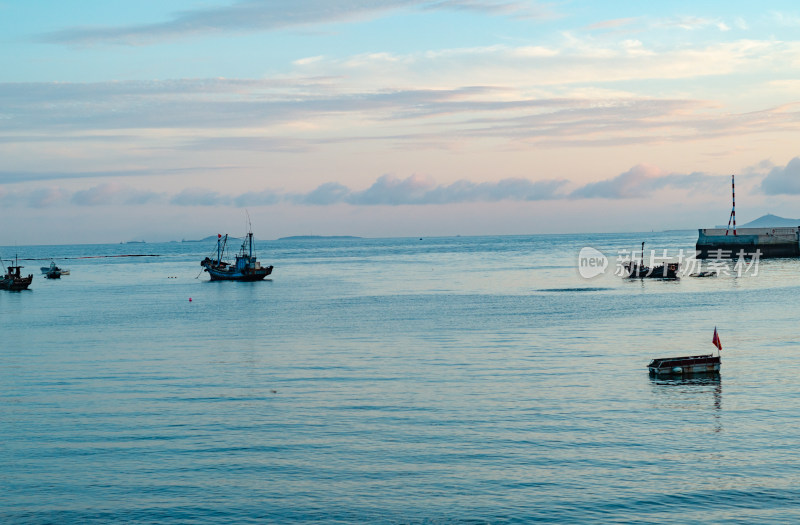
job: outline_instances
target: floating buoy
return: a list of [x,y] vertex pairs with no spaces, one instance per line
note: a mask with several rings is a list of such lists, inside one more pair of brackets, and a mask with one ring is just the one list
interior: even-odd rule
[[192,298],[190,296],[189,301],[190,302],[192,302]]

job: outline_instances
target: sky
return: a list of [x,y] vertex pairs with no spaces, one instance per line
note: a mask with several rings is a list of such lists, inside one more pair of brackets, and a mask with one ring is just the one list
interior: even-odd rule
[[0,0],[0,245],[91,243],[196,239],[219,233],[243,234],[249,215],[256,238],[269,239],[292,235],[354,235],[372,237],[646,231],[708,227],[726,223],[730,212],[730,176],[736,174],[738,224],[768,213],[800,219],[800,6],[795,2],[694,1],[688,2],[473,0],[84,0],[80,2]]

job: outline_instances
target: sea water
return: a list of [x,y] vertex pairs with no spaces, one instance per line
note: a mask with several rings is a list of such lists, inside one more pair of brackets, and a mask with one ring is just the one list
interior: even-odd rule
[[[254,283],[210,282],[198,263],[216,249],[204,243],[42,246],[19,246],[16,250],[34,280],[29,292],[0,292],[0,523],[530,523],[709,523],[800,522],[800,393],[796,355],[800,349],[800,259],[760,260],[756,272],[738,275],[731,263],[720,276],[674,280],[626,280],[614,274],[616,262],[642,245],[674,255],[693,250],[696,231],[640,234],[380,239],[300,239],[256,242],[259,259],[276,267],[268,280]],[[651,380],[645,367],[651,358],[711,353],[715,325],[723,343],[721,376],[681,380]],[[578,254],[589,246],[610,257],[606,272],[590,280],[580,276]],[[38,270],[53,259],[71,274],[49,281]],[[3,248],[0,255],[7,260],[15,249]]]

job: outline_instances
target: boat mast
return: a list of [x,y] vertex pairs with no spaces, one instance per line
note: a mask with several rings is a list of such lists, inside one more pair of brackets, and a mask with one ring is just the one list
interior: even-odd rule
[[221,234],[218,234],[218,254],[217,263],[219,266],[221,259]]
[[640,267],[641,268],[643,268],[643,266],[644,250],[645,242],[642,242],[641,256]]
[[252,259],[252,251],[253,253],[252,246],[252,241],[253,237],[251,220],[250,219],[249,213],[246,209],[246,217],[248,225],[248,230],[249,252],[249,258]]

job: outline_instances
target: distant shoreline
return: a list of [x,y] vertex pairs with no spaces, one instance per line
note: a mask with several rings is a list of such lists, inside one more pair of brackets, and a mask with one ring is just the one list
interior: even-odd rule
[[348,235],[340,236],[331,236],[309,235],[301,235],[297,236],[291,236],[278,238],[278,240],[309,240],[324,239],[328,240],[343,239],[360,239],[363,237],[353,236],[346,236]]

